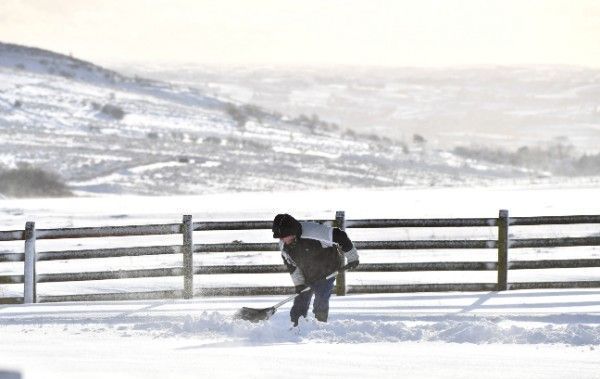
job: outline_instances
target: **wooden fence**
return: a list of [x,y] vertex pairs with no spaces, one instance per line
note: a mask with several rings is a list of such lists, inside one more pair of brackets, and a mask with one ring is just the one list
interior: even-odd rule
[[[181,223],[173,224],[50,229],[36,229],[34,222],[27,222],[24,230],[0,231],[0,241],[24,240],[24,253],[0,253],[0,262],[24,262],[24,275],[0,275],[0,284],[24,284],[24,297],[0,297],[0,303],[20,303],[168,298],[191,298],[195,296],[279,294],[290,294],[293,287],[237,287],[203,288],[194,293],[193,286],[194,275],[249,273],[286,273],[284,265],[248,265],[202,266],[194,265],[194,253],[278,251],[278,243],[245,243],[239,242],[208,244],[193,244],[193,231],[271,229],[271,221],[194,222],[191,216],[185,215]],[[497,261],[471,262],[361,263],[355,271],[368,272],[451,271],[497,271],[497,281],[491,283],[403,284],[369,285],[346,285],[345,274],[338,276],[336,292],[339,296],[349,293],[417,292],[444,291],[497,291],[539,288],[569,288],[600,287],[600,280],[557,282],[533,282],[507,283],[507,270],[562,268],[600,267],[600,259],[577,259],[508,261],[508,249],[577,246],[600,246],[600,236],[556,238],[509,239],[509,227],[527,225],[600,224],[600,215],[528,217],[509,218],[507,210],[500,210],[498,218],[408,219],[388,219],[346,220],[342,211],[336,213],[335,219],[315,221],[344,228],[393,228],[486,227],[497,228],[497,240],[408,240],[386,241],[354,241],[359,250],[475,249],[493,249],[497,251]],[[183,276],[182,290],[91,294],[76,294],[60,296],[37,296],[37,283],[137,278],[166,277]],[[183,265],[179,267],[75,273],[36,274],[36,262],[41,261],[159,255],[161,254],[178,254],[183,256]],[[48,239],[163,235],[182,234],[182,244],[173,246],[161,246],[36,252],[36,240]]]

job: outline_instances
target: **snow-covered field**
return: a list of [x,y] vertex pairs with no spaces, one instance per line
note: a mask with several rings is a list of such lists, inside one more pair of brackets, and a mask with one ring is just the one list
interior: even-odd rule
[[[310,317],[296,330],[290,330],[287,303],[270,320],[256,324],[232,319],[231,314],[242,306],[267,307],[284,298],[277,296],[195,298],[191,300],[167,300],[17,305],[0,306],[0,370],[23,372],[24,378],[135,377],[145,378],[230,377],[326,377],[497,378],[516,377],[539,378],[599,378],[600,366],[600,288],[495,292],[350,295],[332,298],[330,323],[320,324]],[[182,214],[192,214],[195,220],[269,220],[278,212],[289,212],[302,219],[332,218],[336,210],[345,210],[348,218],[496,217],[499,209],[509,209],[512,216],[600,214],[597,186],[567,188],[418,188],[410,189],[248,193],[169,197],[114,196],[60,199],[0,200],[1,230],[22,229],[26,221],[36,221],[37,228],[164,223],[180,222]],[[111,281],[99,289],[96,283],[40,287],[40,293],[116,290],[181,288],[182,278],[163,278],[153,282]],[[361,252],[362,262],[457,259],[485,260],[487,252],[391,252],[387,254],[365,251]],[[467,273],[451,273],[439,279],[440,273],[414,273],[381,275],[355,272],[348,273],[348,284],[374,282],[400,283],[439,280],[468,281]],[[453,230],[398,230],[389,235],[377,230],[348,230],[353,240],[408,238],[441,238],[466,232]],[[111,244],[172,244],[161,236],[148,240],[133,239],[38,241],[38,251]],[[509,258],[599,257],[598,248],[511,250]],[[94,263],[86,269],[83,261],[39,262],[40,272],[137,267],[133,260]],[[508,279],[534,281],[549,278],[588,280],[599,280],[600,268],[551,273],[546,270],[529,271]],[[204,275],[195,277],[196,287],[225,282],[241,285],[290,284],[286,275],[255,275],[235,280],[234,275],[212,281]],[[238,240],[251,241],[272,241],[269,231],[194,234],[195,243]],[[234,254],[200,258],[201,263],[279,263],[278,253]],[[598,235],[598,224],[527,231],[514,227],[514,236]],[[23,263],[0,265],[0,273],[18,273]],[[0,251],[22,251],[22,242],[0,244]],[[475,232],[494,239],[494,230],[480,230]],[[178,263],[153,259],[150,265]],[[18,290],[7,285],[0,289],[10,293]],[[495,281],[492,271],[487,279]]]
[[597,378],[600,365],[600,290],[563,290],[559,291],[520,291],[516,293],[462,293],[387,295],[358,295],[331,299],[332,313],[329,324],[320,324],[311,318],[301,323],[298,330],[290,330],[286,307],[265,322],[254,324],[229,318],[233,311],[244,305],[259,307],[272,305],[277,297],[218,298],[170,301],[143,301],[112,303],[6,306],[0,309],[1,326],[0,363],[2,368],[22,371],[25,378],[166,378],[226,377],[275,378],[337,377],[486,378],[526,377],[531,378]]

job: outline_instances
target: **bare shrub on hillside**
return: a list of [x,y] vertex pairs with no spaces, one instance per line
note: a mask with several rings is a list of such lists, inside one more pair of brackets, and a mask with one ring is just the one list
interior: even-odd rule
[[119,120],[123,119],[125,115],[125,111],[120,107],[115,105],[109,104],[105,104],[100,110],[101,113],[106,115],[117,120]]
[[225,108],[225,111],[237,124],[240,127],[244,126],[248,120],[248,116],[244,110],[242,109],[244,108],[239,107],[234,104],[228,103]]
[[72,196],[72,193],[66,184],[62,181],[58,175],[45,171],[42,169],[29,166],[22,166],[18,168],[0,171],[0,194],[11,197],[61,197]]

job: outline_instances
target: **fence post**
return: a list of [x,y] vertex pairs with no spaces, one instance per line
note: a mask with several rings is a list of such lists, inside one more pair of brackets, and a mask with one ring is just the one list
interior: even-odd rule
[[508,260],[508,229],[509,225],[508,218],[508,210],[499,210],[498,227],[498,266],[497,291],[503,291],[507,290],[507,282]]
[[36,279],[36,239],[35,222],[26,222],[24,237],[25,237],[25,245],[24,250],[25,254],[24,269],[24,304],[37,303],[36,284],[37,280]]
[[191,299],[193,296],[193,230],[192,215],[184,215],[183,218],[182,230],[183,238],[183,264],[184,284],[183,299]]
[[[336,280],[336,296],[346,296],[346,282],[345,271],[343,271],[338,273]],[[342,230],[345,230],[345,211],[336,211],[334,226]]]

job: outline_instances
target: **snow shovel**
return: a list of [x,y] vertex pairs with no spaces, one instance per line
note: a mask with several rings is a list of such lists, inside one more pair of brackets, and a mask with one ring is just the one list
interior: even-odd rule
[[[241,319],[253,322],[256,322],[269,319],[276,311],[279,307],[288,302],[291,301],[301,294],[305,292],[309,291],[313,288],[310,286],[308,286],[300,292],[289,297],[270,307],[262,309],[257,309],[253,308],[243,307],[234,314],[234,319]],[[348,264],[339,270],[332,273],[325,277],[324,279],[330,279],[338,275],[339,271],[344,271],[348,268]]]

